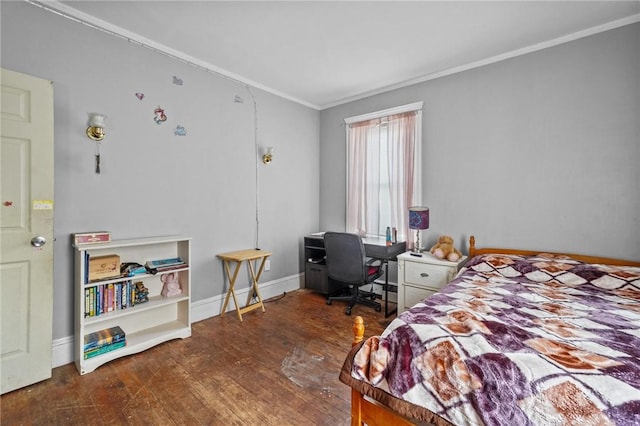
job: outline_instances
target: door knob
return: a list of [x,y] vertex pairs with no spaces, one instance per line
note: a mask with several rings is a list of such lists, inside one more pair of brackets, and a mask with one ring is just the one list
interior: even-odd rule
[[45,238],[41,236],[36,236],[31,239],[31,245],[34,247],[39,247],[43,246],[46,242],[46,238]]

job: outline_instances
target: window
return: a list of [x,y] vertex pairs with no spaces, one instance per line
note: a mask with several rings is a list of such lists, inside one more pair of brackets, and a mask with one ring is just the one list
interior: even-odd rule
[[347,211],[346,230],[364,236],[384,236],[387,227],[397,227],[399,240],[406,240],[409,234],[408,225],[408,206],[420,205],[421,187],[421,140],[422,102],[373,113],[345,119],[347,126]]

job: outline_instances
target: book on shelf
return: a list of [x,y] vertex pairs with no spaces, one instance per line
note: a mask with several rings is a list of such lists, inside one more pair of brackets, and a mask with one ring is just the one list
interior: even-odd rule
[[91,350],[121,342],[126,341],[126,335],[120,326],[115,326],[109,328],[90,333],[84,336],[84,351],[85,353]]
[[157,273],[161,273],[184,268],[188,265],[185,263],[181,263],[183,264],[178,264],[169,266],[161,267],[153,269],[153,272]]
[[114,298],[113,294],[114,290],[114,286],[112,282],[106,286],[106,302],[105,307],[106,307],[105,311],[107,312],[111,312],[114,310],[113,303]]
[[95,316],[95,301],[96,303],[95,294],[95,287],[91,287],[90,289],[89,287],[89,316]]
[[117,342],[102,346],[89,350],[84,352],[84,360],[89,359],[99,355],[101,355],[109,352],[126,346],[126,340],[122,340]]
[[89,269],[90,255],[88,251],[87,251],[85,252],[84,253],[84,273],[83,282],[85,283],[89,283]]
[[145,266],[150,269],[156,269],[160,270],[162,268],[181,266],[185,266],[185,262],[179,257],[169,258],[164,259],[150,260],[146,262]]

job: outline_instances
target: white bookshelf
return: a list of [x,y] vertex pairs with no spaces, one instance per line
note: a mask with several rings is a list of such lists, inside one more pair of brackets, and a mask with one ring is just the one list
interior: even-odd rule
[[[190,252],[191,238],[179,236],[160,237],[118,240],[107,243],[84,245],[74,245],[75,303],[75,330],[74,353],[75,363],[80,374],[87,374],[104,364],[120,357],[140,352],[166,341],[178,338],[191,337],[190,299]],[[170,271],[178,273],[182,294],[172,297],[166,298],[161,295],[163,284],[160,279],[163,272],[155,274],[145,274],[87,282],[87,270],[86,257],[87,253],[91,257],[113,254],[119,255],[122,263],[135,262],[143,265],[150,260],[180,257],[186,263],[184,267]],[[128,281],[137,282],[142,281],[149,292],[149,301],[130,307],[93,316],[85,316],[85,289],[99,285],[123,283]],[[126,334],[126,346],[88,359],[84,359],[84,336],[93,332],[110,328],[119,325]]]

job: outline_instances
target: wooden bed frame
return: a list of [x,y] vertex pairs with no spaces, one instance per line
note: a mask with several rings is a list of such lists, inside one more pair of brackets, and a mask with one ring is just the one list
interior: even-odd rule
[[[416,425],[416,422],[401,415],[386,406],[352,388],[351,395],[351,426],[381,426],[392,425],[405,426]],[[475,248],[475,236],[470,236],[469,245],[469,259],[477,255],[495,253],[521,255],[525,256],[546,253],[554,255],[565,256],[588,263],[624,266],[640,266],[640,262],[621,259],[575,254],[544,251],[497,248]],[[365,326],[363,318],[358,316],[354,318],[352,330],[354,337],[352,347],[364,341]]]
[[479,249],[475,247],[475,237],[470,235],[469,246],[469,259],[477,255],[494,253],[519,255],[528,256],[544,253],[561,256],[567,256],[586,263],[597,264],[602,264],[622,266],[640,266],[640,262],[628,260],[612,258],[592,256],[587,255],[534,250],[506,249],[504,248],[483,248]]

